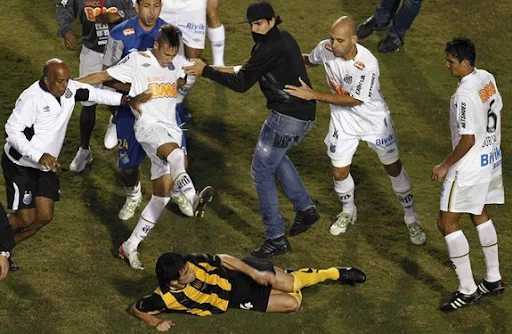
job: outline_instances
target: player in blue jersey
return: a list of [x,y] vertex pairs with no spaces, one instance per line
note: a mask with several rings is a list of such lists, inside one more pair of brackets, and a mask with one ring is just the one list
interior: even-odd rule
[[[160,29],[166,22],[159,18],[161,7],[161,0],[136,0],[138,16],[130,19],[117,26],[111,31],[105,50],[103,61],[104,68],[110,67],[114,65],[131,52],[145,50],[152,47]],[[130,108],[116,108],[116,124],[118,143],[118,165],[121,170],[121,176],[127,196],[125,203],[119,213],[119,219],[128,220],[135,214],[136,208],[140,205],[142,198],[138,167],[146,155],[143,149],[136,140],[133,128],[135,119]],[[179,191],[171,193],[172,200],[179,205],[181,212],[194,211],[185,207],[190,204],[183,197]],[[129,87],[118,84],[111,85],[116,89],[129,90]]]

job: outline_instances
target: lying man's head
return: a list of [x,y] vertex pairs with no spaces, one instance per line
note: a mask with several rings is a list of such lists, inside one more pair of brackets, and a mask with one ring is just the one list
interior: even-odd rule
[[182,255],[174,253],[165,253],[159,257],[155,269],[159,285],[162,290],[166,289],[166,287],[172,287],[177,288],[195,281],[195,272],[190,268],[189,264]]

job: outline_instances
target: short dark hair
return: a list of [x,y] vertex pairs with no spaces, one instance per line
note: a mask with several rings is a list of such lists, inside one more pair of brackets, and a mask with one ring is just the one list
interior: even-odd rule
[[469,38],[463,37],[457,37],[452,40],[446,43],[445,53],[452,55],[455,58],[460,62],[467,59],[471,66],[475,65],[476,58],[476,54],[475,47],[473,43]]
[[170,24],[166,24],[160,28],[157,39],[158,44],[161,45],[165,43],[172,47],[179,47],[180,43],[180,38],[179,40],[180,35],[178,30],[177,28]]
[[183,269],[187,262],[183,256],[179,254],[175,253],[166,253],[161,255],[157,261],[155,270],[159,286],[161,289],[165,289],[168,285],[171,280],[177,280],[180,275],[179,271]]
[[[141,0],[136,0],[136,2],[139,6],[140,2],[141,1],[143,0]],[[161,0],[160,2],[162,2]]]

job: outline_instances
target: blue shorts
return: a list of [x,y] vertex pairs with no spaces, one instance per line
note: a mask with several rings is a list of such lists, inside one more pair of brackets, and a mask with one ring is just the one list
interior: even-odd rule
[[134,127],[135,118],[129,106],[121,106],[115,107],[116,115],[116,127],[118,142],[118,167],[121,169],[129,169],[136,168],[145,159],[146,155],[142,147],[137,141],[135,137]]

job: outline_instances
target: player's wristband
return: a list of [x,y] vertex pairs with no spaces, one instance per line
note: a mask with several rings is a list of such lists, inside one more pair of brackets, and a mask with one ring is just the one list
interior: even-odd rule
[[233,69],[233,71],[235,74],[239,72],[242,67],[241,65],[237,65],[239,66],[234,66]]
[[3,256],[7,258],[8,260],[10,257],[10,252],[8,251],[0,251],[0,256]]

